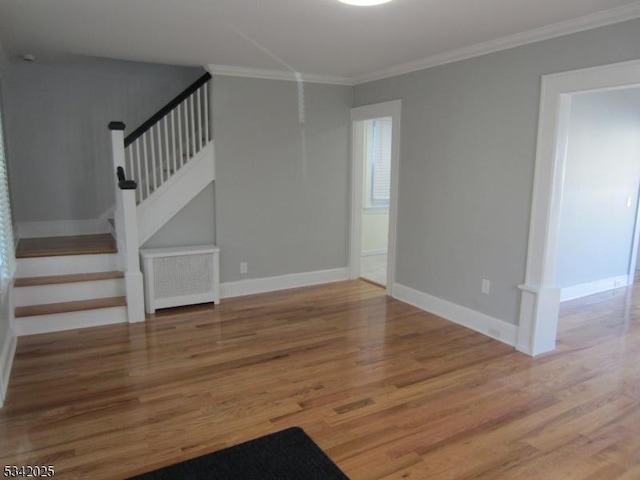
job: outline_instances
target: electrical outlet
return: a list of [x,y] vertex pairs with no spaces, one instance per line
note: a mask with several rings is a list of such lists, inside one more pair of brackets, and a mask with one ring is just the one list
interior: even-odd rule
[[486,279],[482,279],[481,290],[482,293],[488,295],[490,294],[490,289],[491,283],[490,281]]
[[626,206],[627,208],[631,208],[632,204],[632,197],[627,197]]
[[240,265],[240,273],[243,274],[247,274],[248,272],[248,264],[245,262],[241,262]]

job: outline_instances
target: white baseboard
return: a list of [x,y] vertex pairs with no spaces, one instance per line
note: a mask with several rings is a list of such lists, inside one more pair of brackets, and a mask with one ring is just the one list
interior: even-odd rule
[[220,294],[221,298],[228,298],[274,291],[315,285],[345,280],[349,279],[347,267],[334,269],[317,271],[254,279],[222,283],[220,287]]
[[617,288],[625,287],[629,285],[629,279],[628,275],[622,275],[588,283],[562,288],[560,299],[561,302],[575,299],[611,290]]
[[387,254],[387,249],[385,248],[383,249],[378,249],[364,250],[361,252],[361,256],[366,256],[383,255]]
[[96,234],[103,233],[110,233],[109,224],[102,218],[97,219],[79,220],[49,221],[29,222],[17,222],[18,238],[33,238]]
[[517,326],[479,312],[427,294],[406,286],[396,283],[394,287],[394,298],[441,317],[452,322],[466,327],[488,336],[511,346],[515,346],[517,338]]

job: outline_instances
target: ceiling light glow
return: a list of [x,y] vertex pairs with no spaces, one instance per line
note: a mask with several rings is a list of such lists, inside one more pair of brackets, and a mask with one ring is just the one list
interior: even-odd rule
[[337,0],[342,3],[350,5],[359,6],[373,6],[383,4],[389,2],[393,0]]

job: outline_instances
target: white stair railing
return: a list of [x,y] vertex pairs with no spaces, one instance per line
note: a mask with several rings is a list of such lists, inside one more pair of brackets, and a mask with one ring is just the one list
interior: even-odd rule
[[161,186],[185,164],[199,153],[211,140],[209,116],[209,99],[208,82],[212,77],[207,73],[191,85],[142,125],[124,139],[125,151],[124,169],[127,177],[136,181],[139,186],[134,197],[139,205]]

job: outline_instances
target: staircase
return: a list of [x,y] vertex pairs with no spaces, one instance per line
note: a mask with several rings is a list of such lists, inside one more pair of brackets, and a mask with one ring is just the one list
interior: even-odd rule
[[16,254],[17,262],[14,286],[15,330],[18,335],[28,335],[109,324],[144,321],[144,301],[138,255],[138,249],[172,217],[215,179],[213,140],[210,132],[208,84],[211,75],[205,74],[124,139],[123,131],[125,127],[120,121],[109,124],[112,136],[114,170],[122,168],[116,187],[116,202],[114,224],[115,235],[108,234],[19,240]]
[[36,334],[115,323],[123,323],[127,321],[124,274],[117,270],[117,254],[113,237],[108,234],[71,237],[60,237],[20,240],[16,254],[17,260],[13,297],[15,308],[15,330],[18,335]]

